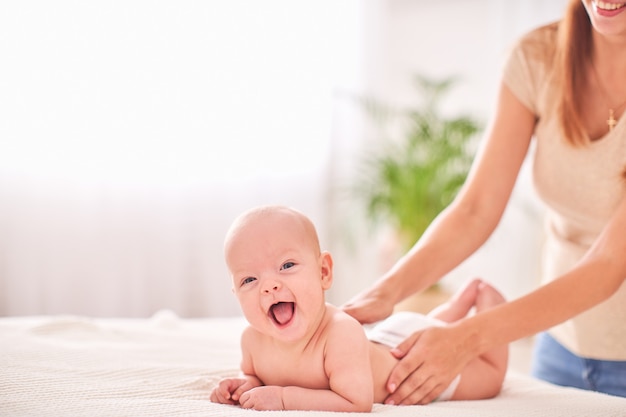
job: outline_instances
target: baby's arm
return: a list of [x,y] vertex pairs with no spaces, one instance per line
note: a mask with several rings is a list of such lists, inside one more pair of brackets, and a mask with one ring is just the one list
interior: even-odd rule
[[350,317],[345,317],[332,324],[324,349],[324,370],[328,376],[330,389],[312,389],[295,386],[280,387],[276,386],[263,386],[254,388],[242,394],[239,401],[242,407],[260,410],[274,410],[278,409],[293,410],[308,410],[362,412],[370,412],[373,404],[373,380],[369,355],[369,343],[361,326],[358,322]]
[[324,367],[329,378],[330,392],[336,395],[327,400],[329,405],[334,404],[330,409],[337,411],[370,412],[374,401],[374,387],[371,363],[369,353],[369,343],[362,325],[352,317],[342,312],[336,325],[332,326],[327,340]]
[[330,328],[326,343],[324,355],[324,368],[329,380],[330,390],[306,390],[296,387],[286,387],[283,395],[283,399],[286,409],[298,409],[321,410],[356,412],[367,412],[371,411],[374,399],[373,379],[369,353],[369,342],[361,325],[353,318],[342,313],[334,319]]
[[256,387],[262,386],[263,382],[255,375],[252,363],[252,358],[250,353],[246,346],[253,342],[249,340],[254,338],[249,327],[242,333],[241,340],[242,356],[241,367],[242,375],[238,377],[225,378],[220,381],[217,387],[214,388],[210,396],[211,402],[234,405],[239,404],[240,400],[242,394]]

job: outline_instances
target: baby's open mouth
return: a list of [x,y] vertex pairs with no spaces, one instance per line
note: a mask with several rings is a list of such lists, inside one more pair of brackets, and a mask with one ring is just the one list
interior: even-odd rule
[[269,315],[276,323],[280,325],[284,325],[288,323],[293,317],[295,308],[295,304],[292,302],[279,302],[270,306]]

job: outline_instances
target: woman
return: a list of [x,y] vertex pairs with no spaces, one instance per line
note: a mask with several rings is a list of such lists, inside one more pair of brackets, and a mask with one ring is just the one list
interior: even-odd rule
[[533,175],[538,194],[546,204],[548,212],[542,286],[523,297],[449,326],[415,333],[395,349],[395,355],[401,360],[388,379],[388,404],[425,404],[435,399],[467,362],[488,349],[549,329],[538,338],[533,366],[534,375],[554,383],[626,396],[626,262],[626,116],[622,117],[626,106],[626,5],[612,0],[571,0],[562,21],[536,29],[522,38],[513,50],[504,70],[495,116],[466,183],[453,203],[443,211],[413,248],[376,283],[344,306],[345,311],[364,323],[375,322],[389,315],[398,301],[435,283],[469,256],[486,241],[500,220],[533,137],[536,141]]

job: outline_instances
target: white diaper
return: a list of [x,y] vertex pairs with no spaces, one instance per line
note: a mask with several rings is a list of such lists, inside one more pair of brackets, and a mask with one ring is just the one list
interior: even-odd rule
[[[415,312],[404,311],[395,313],[386,319],[365,330],[369,340],[394,348],[402,342],[413,333],[428,327],[445,325],[445,323],[437,319],[426,316]],[[460,381],[460,375],[458,375],[437,399],[441,401],[448,400],[452,397]]]

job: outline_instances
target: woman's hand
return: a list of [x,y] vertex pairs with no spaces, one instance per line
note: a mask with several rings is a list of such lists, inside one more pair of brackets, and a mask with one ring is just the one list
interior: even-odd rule
[[387,389],[391,393],[386,399],[384,403],[402,405],[428,404],[439,396],[472,358],[472,349],[465,343],[461,332],[455,326],[433,327],[415,333],[390,352],[400,360],[391,373],[387,382]]
[[393,301],[380,288],[384,288],[384,286],[378,286],[359,294],[346,303],[341,307],[345,312],[352,316],[358,321],[363,324],[373,323],[384,319],[391,315],[393,311],[394,305]]

